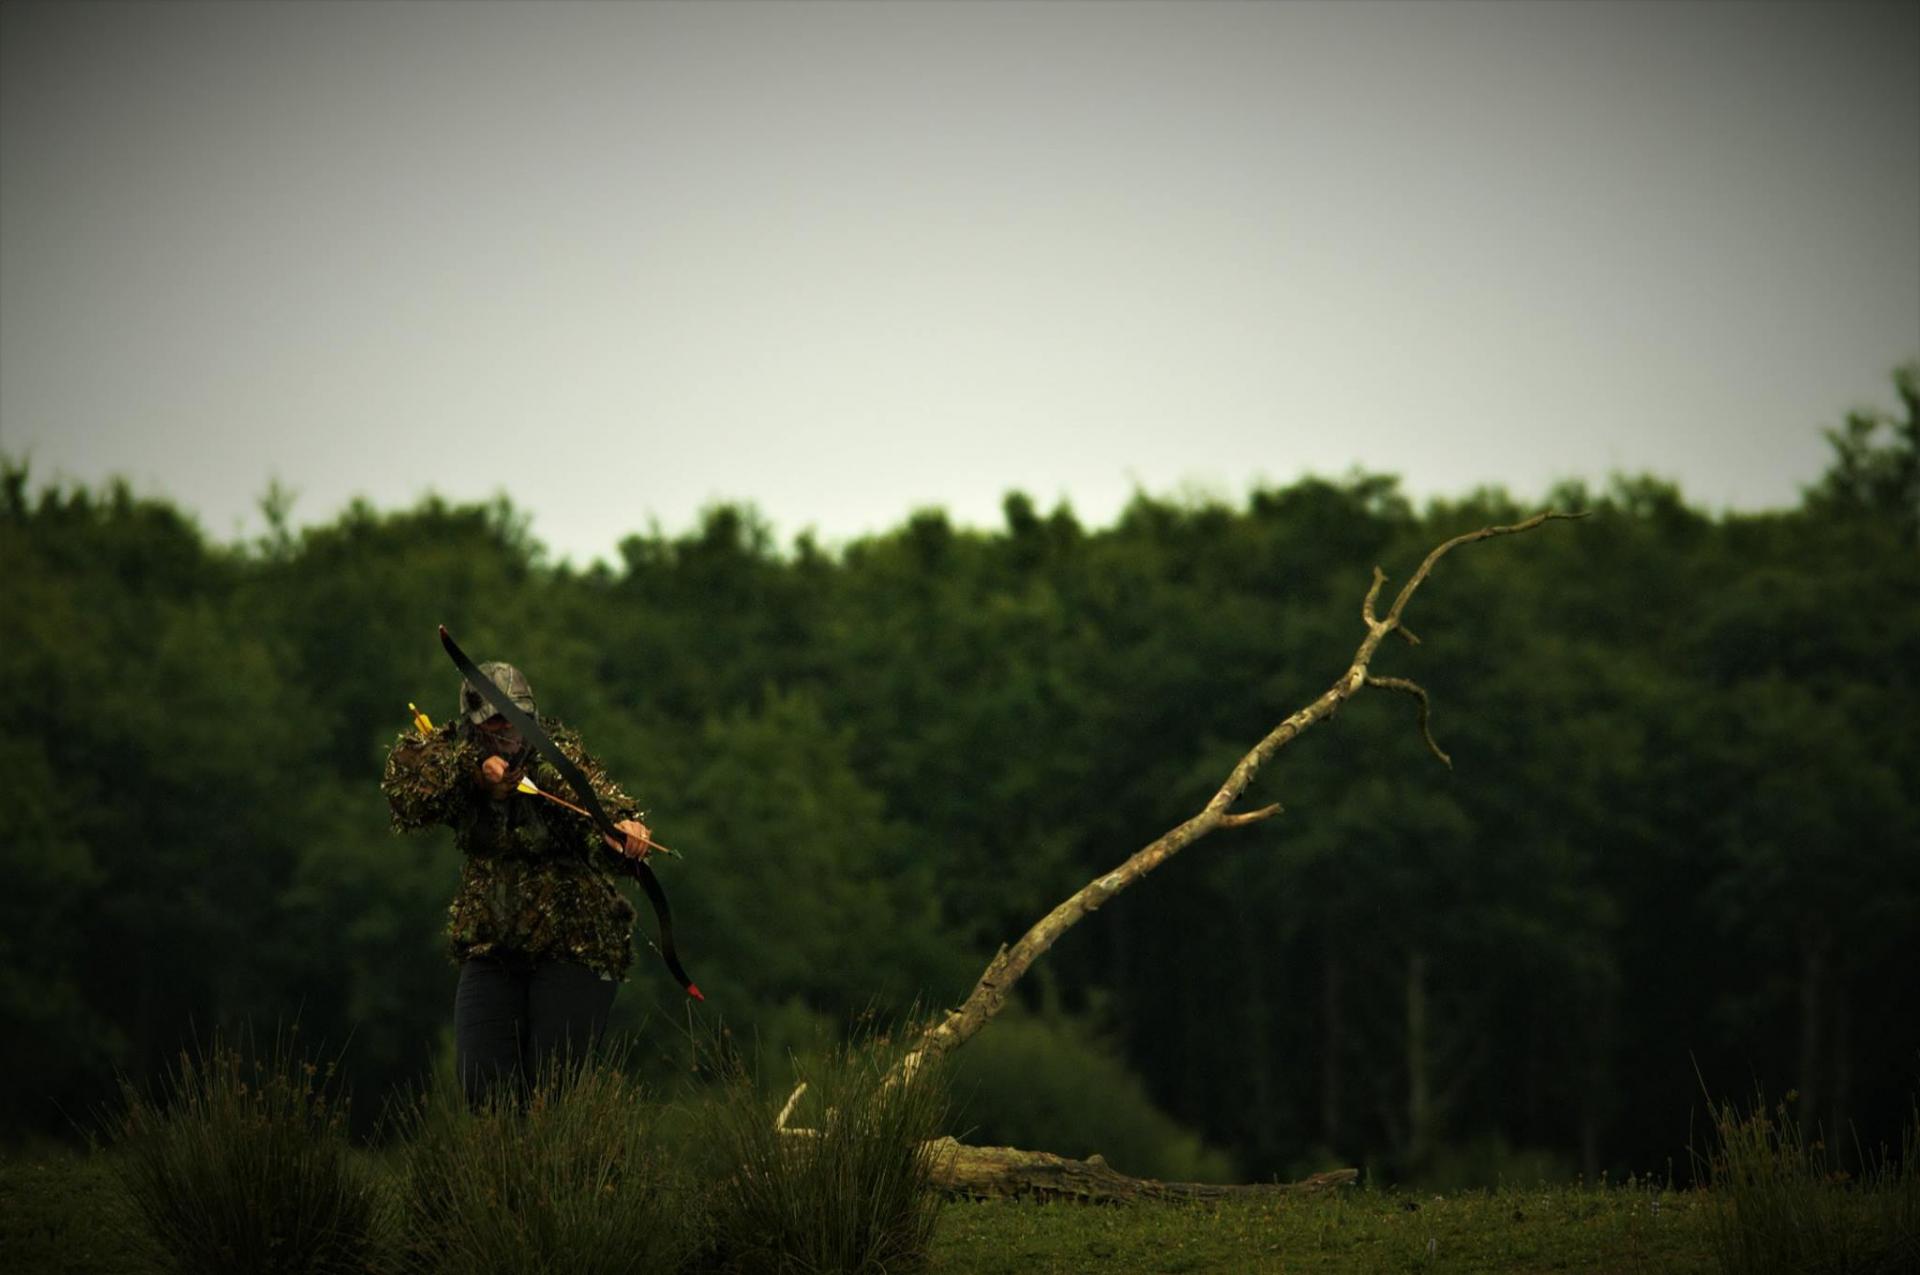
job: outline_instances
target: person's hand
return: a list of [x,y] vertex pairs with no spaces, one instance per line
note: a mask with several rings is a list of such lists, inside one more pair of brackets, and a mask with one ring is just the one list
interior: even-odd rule
[[610,847],[622,854],[635,859],[644,860],[651,851],[650,832],[644,824],[635,819],[626,819],[615,824],[616,829],[623,834],[624,844],[617,842],[610,836],[602,835]]
[[481,763],[480,772],[481,786],[486,788],[495,799],[503,799],[512,793],[517,786],[520,776],[510,768],[506,759],[498,756],[491,756]]

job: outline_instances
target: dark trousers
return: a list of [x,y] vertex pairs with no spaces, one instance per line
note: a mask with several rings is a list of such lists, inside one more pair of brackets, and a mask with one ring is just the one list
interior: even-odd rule
[[517,1096],[525,1096],[530,1080],[543,1077],[546,1069],[584,1058],[603,1034],[618,985],[581,965],[555,961],[527,962],[475,957],[461,964],[454,1009],[456,1068],[470,1107],[482,1106],[490,1089],[499,1084],[511,1084]]

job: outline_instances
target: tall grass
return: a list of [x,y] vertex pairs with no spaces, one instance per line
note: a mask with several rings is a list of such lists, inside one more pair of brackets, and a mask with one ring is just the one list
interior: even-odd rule
[[926,1145],[940,1132],[948,1110],[948,1074],[938,1063],[921,1069],[910,1083],[889,1083],[889,1070],[899,1051],[882,1038],[873,1037],[844,1046],[817,1064],[801,1069],[809,1091],[784,1132],[775,1125],[786,1091],[763,1092],[743,1072],[735,1071],[721,1097],[699,1113],[704,1174],[709,1180],[709,1240],[703,1264],[718,1270],[807,1275],[900,1272],[924,1265],[941,1209]]
[[182,1057],[156,1096],[124,1087],[124,1109],[112,1117],[113,1165],[138,1218],[172,1269],[184,1274],[402,1272],[412,1275],[577,1275],[903,1272],[925,1264],[941,1209],[927,1150],[948,1115],[948,1075],[940,1066],[925,1067],[911,1084],[887,1082],[897,1050],[871,1036],[802,1068],[810,1093],[784,1131],[775,1126],[785,1091],[766,1093],[736,1063],[723,1082],[672,1107],[652,1102],[614,1056],[550,1067],[525,1088],[503,1087],[491,1103],[472,1110],[450,1073],[389,1111],[392,1148],[379,1158],[348,1145],[345,1100],[324,1070],[280,1041],[266,1054],[221,1044]]
[[1695,1150],[1696,1165],[1709,1184],[1710,1236],[1719,1267],[1730,1275],[1884,1275],[1920,1269],[1920,1108],[1910,1117],[1898,1156],[1884,1148],[1866,1160],[1858,1180],[1836,1169],[1823,1139],[1810,1140],[1789,1111],[1792,1097],[1769,1108],[1758,1093],[1746,1114],[1727,1101],[1713,1108],[1714,1143],[1704,1154]]
[[156,1095],[122,1082],[123,1109],[109,1122],[108,1135],[120,1153],[112,1160],[137,1217],[170,1268],[183,1273],[328,1273],[366,1270],[378,1253],[383,1210],[379,1185],[354,1157],[346,1133],[347,1099],[334,1084],[334,1066],[323,1068],[299,1054],[292,1031],[263,1054],[251,1045],[231,1046],[217,1036],[205,1050],[183,1051]]
[[535,1079],[523,1100],[509,1089],[478,1111],[470,1111],[458,1087],[446,1079],[401,1108],[398,1183],[403,1234],[399,1262],[408,1272],[517,1275],[532,1272],[603,1275],[681,1270],[694,1257],[704,1229],[696,1198],[658,1140],[658,1110],[612,1057],[575,1066],[553,1065]]

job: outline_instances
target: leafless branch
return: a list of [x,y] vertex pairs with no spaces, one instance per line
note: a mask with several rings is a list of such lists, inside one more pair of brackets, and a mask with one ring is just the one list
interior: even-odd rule
[[1427,731],[1428,697],[1417,685],[1404,679],[1370,676],[1369,664],[1385,635],[1398,631],[1412,645],[1419,640],[1402,625],[1402,616],[1414,595],[1444,556],[1457,547],[1482,540],[1529,531],[1549,521],[1584,517],[1547,510],[1516,524],[1491,526],[1453,537],[1432,550],[1395,597],[1384,619],[1376,611],[1387,576],[1376,566],[1360,610],[1366,631],[1346,672],[1315,699],[1277,724],[1235,764],[1223,782],[1201,810],[1142,847],[1116,868],[1092,880],[1035,923],[1015,944],[999,948],[965,1001],[925,1028],[916,1047],[899,1065],[898,1075],[910,1077],[923,1061],[938,1057],[964,1043],[999,1012],[1019,978],[1072,926],[1194,842],[1220,828],[1244,826],[1278,814],[1278,804],[1236,814],[1231,810],[1269,758],[1308,729],[1333,715],[1339,706],[1369,684],[1417,696],[1421,703],[1420,729],[1429,747],[1444,763],[1452,764]]
[[1238,827],[1262,821],[1282,812],[1282,807],[1278,802],[1252,811],[1226,815],[1219,822],[1219,827]]
[[1380,591],[1388,578],[1382,569],[1377,565],[1373,568],[1372,581],[1362,601],[1362,621],[1371,630],[1379,623],[1375,614],[1375,608]]
[[796,1086],[779,1113],[775,1122],[775,1130],[786,1133],[788,1121],[808,1087],[808,1082],[801,1081]]
[[1421,686],[1407,679],[1374,675],[1369,673],[1365,684],[1411,695],[1417,699],[1419,707],[1418,725],[1425,742],[1433,755],[1451,770],[1452,766],[1451,759],[1437,744],[1429,728],[1430,705],[1428,693]]

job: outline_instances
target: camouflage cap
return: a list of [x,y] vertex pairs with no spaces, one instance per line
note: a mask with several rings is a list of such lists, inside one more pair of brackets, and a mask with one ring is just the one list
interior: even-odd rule
[[[530,714],[536,714],[536,706],[530,684],[524,674],[512,665],[497,661],[488,661],[478,665],[478,670],[504,692],[515,706]],[[495,715],[496,711],[483,695],[467,680],[463,679],[460,694],[459,712],[475,725],[480,724]]]

